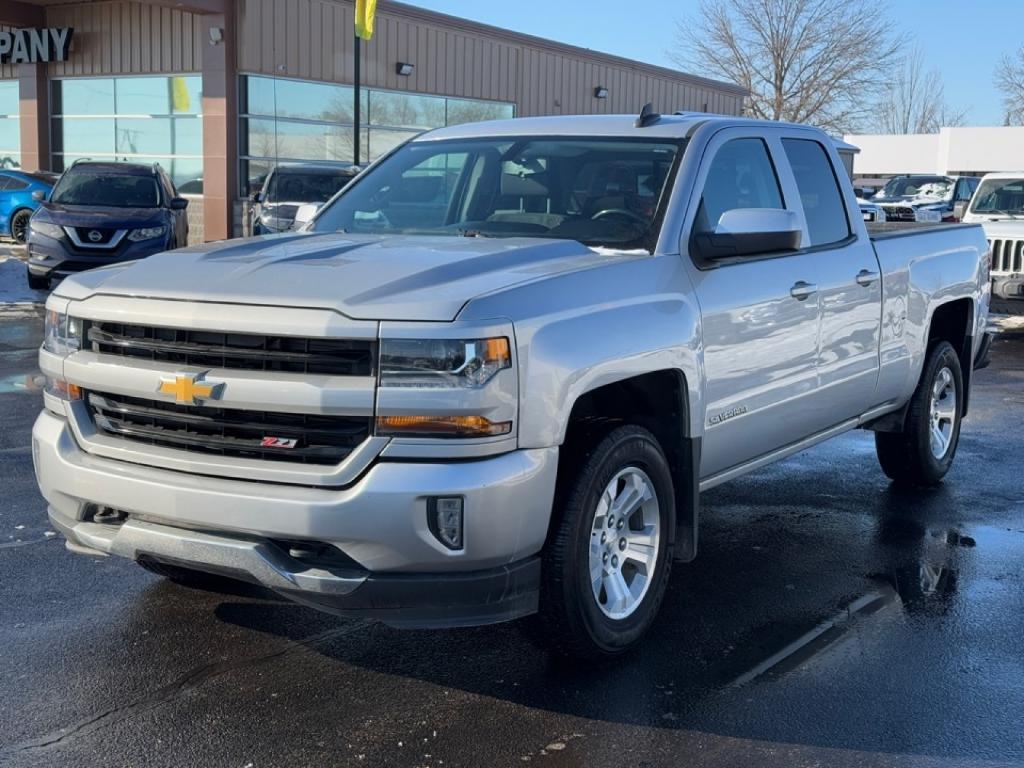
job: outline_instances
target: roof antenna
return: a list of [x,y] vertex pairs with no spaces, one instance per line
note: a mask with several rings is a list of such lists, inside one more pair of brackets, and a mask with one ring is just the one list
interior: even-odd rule
[[642,108],[639,115],[636,119],[634,125],[638,128],[644,128],[658,121],[662,116],[655,112],[652,103],[648,101]]

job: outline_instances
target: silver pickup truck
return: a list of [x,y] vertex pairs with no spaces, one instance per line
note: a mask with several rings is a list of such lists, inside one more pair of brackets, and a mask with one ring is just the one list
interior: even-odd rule
[[673,563],[697,556],[701,492],[851,429],[874,429],[881,469],[895,481],[931,486],[949,471],[968,404],[972,371],[984,352],[989,295],[988,252],[981,226],[914,227],[869,236],[834,146],[825,133],[806,127],[702,114],[659,115],[646,107],[640,116],[553,117],[454,126],[425,133],[379,160],[325,206],[303,231],[195,247],[81,274],[62,282],[47,301],[46,338],[39,360],[48,382],[32,441],[36,472],[52,520],[73,552],[121,555],[176,581],[200,584],[210,573],[250,580],[312,607],[412,627],[475,625],[528,616],[537,635],[561,651],[592,657],[619,654],[638,642],[657,614]]

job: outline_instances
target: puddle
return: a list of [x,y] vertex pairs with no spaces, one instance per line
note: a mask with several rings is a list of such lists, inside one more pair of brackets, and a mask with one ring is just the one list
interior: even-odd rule
[[839,640],[860,621],[900,602],[899,593],[890,585],[886,584],[858,598],[834,615],[816,626],[732,681],[728,687],[742,686],[764,676],[776,677],[798,667]]
[[41,374],[37,373],[22,373],[0,378],[0,394],[13,393],[37,393],[42,391],[43,385],[43,378]]

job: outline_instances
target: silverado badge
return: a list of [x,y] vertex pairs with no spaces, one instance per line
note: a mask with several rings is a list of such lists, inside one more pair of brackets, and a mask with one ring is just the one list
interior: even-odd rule
[[206,372],[180,372],[169,378],[162,378],[157,389],[160,393],[172,395],[177,403],[189,405],[195,405],[198,401],[219,398],[224,385],[223,383],[200,382]]

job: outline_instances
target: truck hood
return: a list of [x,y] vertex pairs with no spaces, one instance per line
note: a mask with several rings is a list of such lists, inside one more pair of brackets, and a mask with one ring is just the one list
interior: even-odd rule
[[994,220],[984,220],[975,215],[970,223],[981,223],[987,237],[1004,238],[1024,239],[1024,218],[1014,220],[1005,218]]
[[469,300],[484,294],[569,271],[581,270],[639,256],[634,252],[595,251],[575,241],[527,238],[488,239],[445,236],[364,236],[288,232],[284,234],[230,241],[161,253],[136,262],[81,273],[62,282],[56,292],[76,300],[95,294],[217,302],[333,309],[353,319],[427,321],[452,321]]

